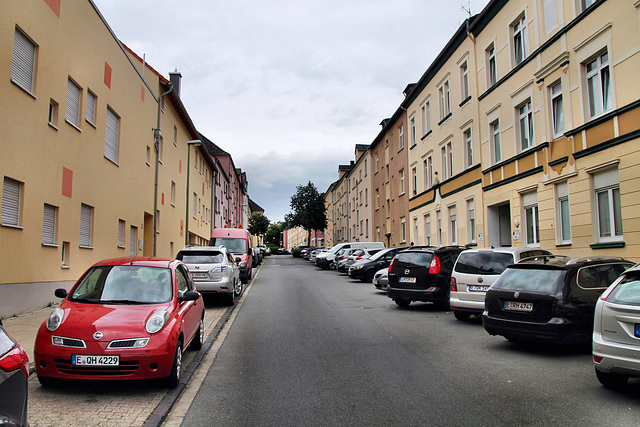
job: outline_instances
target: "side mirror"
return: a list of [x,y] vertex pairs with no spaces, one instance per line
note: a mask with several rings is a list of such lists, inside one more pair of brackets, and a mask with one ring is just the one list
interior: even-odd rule
[[54,291],[54,295],[58,298],[66,298],[68,294],[67,290],[62,288],[59,288]]
[[235,262],[239,264],[242,260],[241,259],[240,257],[236,257],[235,260]]
[[179,295],[179,300],[180,302],[185,301],[194,301],[199,299],[200,295],[198,292],[194,291],[187,291],[182,294]]

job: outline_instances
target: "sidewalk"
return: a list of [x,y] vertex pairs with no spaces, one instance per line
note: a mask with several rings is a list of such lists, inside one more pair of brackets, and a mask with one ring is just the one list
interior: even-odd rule
[[47,307],[39,310],[3,320],[3,325],[10,335],[26,352],[29,358],[29,368],[31,374],[35,371],[35,367],[34,346],[37,333],[40,326],[49,316],[55,307]]

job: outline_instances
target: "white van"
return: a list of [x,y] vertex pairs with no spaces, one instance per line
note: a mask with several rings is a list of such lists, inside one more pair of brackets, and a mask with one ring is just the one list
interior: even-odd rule
[[340,249],[384,249],[385,247],[384,242],[346,242],[337,244],[329,249],[328,251],[318,254],[315,260],[315,265],[323,269],[329,268],[330,264],[335,260],[336,254]]

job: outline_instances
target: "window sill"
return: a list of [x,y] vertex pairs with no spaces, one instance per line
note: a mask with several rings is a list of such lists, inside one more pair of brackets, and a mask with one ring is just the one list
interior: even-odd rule
[[5,224],[3,222],[0,226],[8,228],[18,229],[21,230],[25,228],[24,226],[19,225]]
[[554,246],[558,247],[571,247],[572,245],[572,243],[559,243]]
[[69,269],[73,266],[69,265],[66,265],[64,264],[60,267],[63,269]]
[[89,249],[93,250],[94,248],[93,246],[89,246],[79,245],[79,248],[84,249]]
[[122,249],[126,249],[126,246],[118,245],[117,244],[117,248]]
[[60,247],[60,245],[51,243],[42,243],[42,246],[45,247],[49,247],[56,248]]
[[452,113],[450,112],[445,116],[444,116],[442,120],[438,123],[438,126],[440,126],[446,122],[452,115]]
[[612,242],[598,243],[590,245],[591,250],[592,249],[606,249],[617,248],[621,248],[625,247],[625,242],[623,241],[619,241],[617,242]]
[[432,130],[430,129],[428,132],[421,137],[421,140],[425,140],[426,138],[432,134]]
[[77,131],[82,132],[82,129],[80,128],[75,124],[71,122],[67,119],[65,119],[65,122],[77,130]]
[[38,99],[36,95],[29,90],[13,79],[11,79],[11,82],[17,86],[28,94],[32,97],[37,100]]
[[87,123],[94,128],[97,129],[97,126],[92,122],[85,118],[85,122]]
[[48,124],[49,126],[57,131],[59,131],[59,128],[51,122],[48,122]]

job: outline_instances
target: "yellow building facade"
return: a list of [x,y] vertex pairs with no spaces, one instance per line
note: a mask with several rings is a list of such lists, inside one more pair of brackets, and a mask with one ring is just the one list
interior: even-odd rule
[[[206,242],[211,232],[212,163],[208,154],[194,143],[198,135],[179,98],[179,87],[168,94],[169,81],[147,67],[120,43],[91,1],[68,2],[36,0],[27,0],[4,8],[0,21],[0,54],[4,59],[0,64],[2,102],[0,112],[3,118],[0,166],[2,180],[2,201],[0,281],[0,316],[6,316],[41,307],[55,300],[52,289],[69,286],[92,264],[104,258],[134,255],[173,257],[185,244]],[[160,136],[157,182],[155,147],[156,136]],[[159,121],[160,135],[153,135]],[[163,101],[159,115],[159,100]]]

